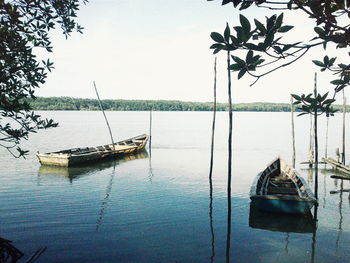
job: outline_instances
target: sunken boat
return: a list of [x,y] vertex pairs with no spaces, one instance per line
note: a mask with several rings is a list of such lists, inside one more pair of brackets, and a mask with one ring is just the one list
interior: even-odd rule
[[298,175],[296,171],[280,158],[277,158],[261,172],[256,177],[251,187],[250,198],[255,206],[260,210],[264,211],[295,214],[307,214],[313,206],[317,204],[317,200],[307,183],[302,177]]

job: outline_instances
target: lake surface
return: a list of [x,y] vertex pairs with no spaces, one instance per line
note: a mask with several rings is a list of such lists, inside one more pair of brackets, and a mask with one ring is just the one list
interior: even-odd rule
[[[153,112],[152,150],[128,158],[72,169],[41,167],[35,156],[36,151],[47,152],[82,146],[91,146],[109,143],[110,137],[101,112],[41,112],[43,116],[53,118],[60,123],[60,127],[35,134],[22,145],[31,151],[27,159],[14,159],[4,150],[0,148],[0,236],[13,241],[14,245],[26,255],[18,262],[25,262],[39,247],[48,247],[37,262],[117,262],[121,263],[200,262],[227,262],[228,256],[231,262],[349,262],[350,224],[350,201],[348,192],[331,194],[330,191],[350,188],[350,182],[329,178],[335,171],[321,170],[319,176],[319,203],[317,229],[305,218],[260,214],[250,210],[249,188],[257,173],[279,155],[291,164],[292,149],[290,113],[268,113],[234,112],[232,194],[232,214],[229,250],[227,252],[227,145],[228,113],[219,112],[217,116],[214,161],[212,203],[209,192],[209,168],[212,112]],[[107,112],[116,141],[149,132],[149,112]],[[297,171],[313,186],[313,171],[298,163],[307,160],[310,120],[308,116],[296,118]],[[335,147],[341,147],[341,114],[330,119],[328,146],[328,156],[335,156]],[[320,118],[319,130],[320,142],[320,156],[324,156],[326,131],[325,118]]]

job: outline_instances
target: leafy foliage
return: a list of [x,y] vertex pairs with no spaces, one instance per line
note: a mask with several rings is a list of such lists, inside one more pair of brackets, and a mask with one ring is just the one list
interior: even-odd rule
[[332,103],[336,100],[327,98],[328,96],[328,92],[323,95],[319,94],[313,94],[303,95],[299,96],[295,94],[292,94],[292,96],[295,100],[294,104],[299,105],[298,109],[302,111],[298,116],[305,115],[303,114],[320,115],[324,113],[325,113],[327,117],[331,116],[335,115],[334,114],[337,110],[332,107]]
[[[29,133],[34,133],[38,130],[58,126],[53,120],[43,119],[32,111],[30,106],[26,99],[27,98],[35,99],[34,90],[44,83],[47,76],[47,71],[53,70],[53,63],[49,60],[43,61],[39,61],[35,55],[35,49],[43,49],[52,53],[52,48],[48,33],[52,29],[59,25],[67,38],[71,32],[75,31],[82,32],[82,27],[75,22],[76,13],[79,8],[79,0],[44,0],[40,1],[28,0],[13,0],[11,1],[0,1],[0,146],[6,148],[10,153],[16,157],[23,156],[29,152],[18,147],[22,139],[28,139]],[[87,0],[81,1],[85,4]]]
[[[112,111],[147,111],[151,110],[156,111],[213,111],[213,102],[189,102],[165,100],[115,100],[107,99],[101,101],[104,109]],[[62,97],[38,97],[34,100],[28,98],[28,102],[32,106],[34,110],[48,110],[91,111],[100,111],[98,100],[94,99]],[[290,112],[290,104],[282,103],[238,103],[233,105],[233,111],[255,111],[278,112]],[[228,103],[217,103],[217,111],[228,111]],[[340,109],[342,105],[335,105],[334,108]],[[349,112],[350,107],[346,108]]]
[[[318,46],[322,46],[326,51],[329,44],[334,44],[337,48],[350,49],[350,5],[349,1],[343,1],[333,0],[327,1],[299,0],[277,1],[255,0],[223,0],[222,5],[232,3],[234,8],[241,10],[247,9],[254,5],[260,8],[266,8],[279,11],[288,10],[294,11],[297,10],[304,12],[307,16],[315,22],[314,30],[315,35],[310,36],[310,41],[305,43],[301,42],[289,43],[283,41],[283,36],[293,29],[293,25],[287,25],[283,24],[283,13],[277,14],[266,18],[264,22],[254,19],[254,25],[244,16],[240,14],[240,25],[234,26],[233,34],[225,37],[224,45],[217,45],[219,39],[223,38],[220,34],[215,32],[210,35],[216,43],[210,47],[216,53],[229,48],[232,50],[238,49],[247,51],[245,58],[232,56],[234,62],[229,68],[234,71],[238,72],[238,79],[247,73],[256,79],[252,85],[262,77],[284,67],[288,66],[301,58],[311,49]],[[335,64],[336,58],[330,58],[326,55],[323,59],[312,61],[323,71],[328,70],[334,73],[336,77],[331,83],[334,87],[335,94],[350,84],[350,65],[347,58],[345,58],[346,63],[341,63]],[[231,40],[230,44],[227,39]],[[225,31],[230,32],[226,28]]]

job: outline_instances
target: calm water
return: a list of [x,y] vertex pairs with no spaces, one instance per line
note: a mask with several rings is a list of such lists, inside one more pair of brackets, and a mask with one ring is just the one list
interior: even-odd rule
[[[0,237],[12,240],[14,245],[24,253],[23,262],[40,247],[47,246],[47,250],[37,262],[117,262],[121,263],[196,262],[225,262],[227,258],[227,205],[226,190],[227,162],[227,113],[218,113],[214,162],[212,211],[210,211],[209,183],[208,179],[212,114],[208,112],[153,112],[153,152],[145,152],[134,157],[72,169],[40,167],[34,152],[54,151],[79,146],[93,146],[109,142],[109,136],[101,112],[41,112],[44,116],[53,118],[60,123],[60,127],[33,135],[25,145],[32,153],[26,160],[15,160],[0,148]],[[278,155],[291,163],[291,134],[290,113],[234,113],[232,201],[232,225],[230,249],[230,262],[349,262],[350,223],[349,192],[331,194],[330,191],[350,188],[349,182],[329,178],[333,171],[321,171],[319,178],[319,197],[318,222],[316,232],[308,219],[297,217],[273,216],[250,211],[249,188],[255,175]],[[107,112],[116,141],[149,132],[149,112]],[[309,137],[309,117],[298,117],[296,123],[297,163],[306,160]],[[334,156],[335,148],[341,146],[341,114],[330,119],[329,138],[329,155]],[[325,119],[320,119],[320,149],[323,157],[325,146]],[[304,166],[298,165],[298,170],[313,186],[313,174]]]

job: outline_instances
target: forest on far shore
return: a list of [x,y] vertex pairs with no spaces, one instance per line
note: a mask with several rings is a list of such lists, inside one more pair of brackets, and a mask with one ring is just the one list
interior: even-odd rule
[[[151,110],[156,111],[213,111],[213,102],[190,102],[171,100],[117,100],[107,99],[101,101],[103,106],[104,110],[117,111],[147,111]],[[39,97],[34,100],[32,99],[27,100],[30,104],[33,110],[75,110],[88,111],[101,110],[97,99],[72,98],[70,97]],[[284,103],[267,103],[258,102],[254,103],[241,103],[233,104],[233,111],[252,111],[275,112],[285,112],[290,111],[290,104]],[[217,103],[217,111],[228,111],[228,104],[224,103]],[[336,105],[334,108],[341,109],[341,105]],[[346,110],[349,111],[349,105]]]

